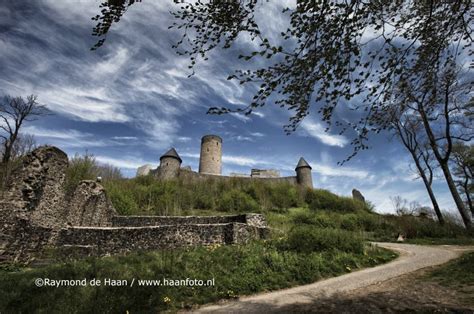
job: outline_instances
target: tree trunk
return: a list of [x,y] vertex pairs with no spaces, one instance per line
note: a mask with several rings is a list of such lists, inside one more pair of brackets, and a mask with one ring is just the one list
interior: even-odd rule
[[447,184],[452,195],[456,205],[461,215],[463,221],[467,229],[471,229],[472,225],[472,223],[468,213],[467,212],[462,199],[457,189],[454,181],[451,174],[448,164],[444,162],[438,160],[446,180]]
[[411,154],[414,160],[419,173],[423,181],[433,206],[433,208],[437,216],[438,220],[442,226],[445,222],[438,204],[434,194],[430,183],[424,172],[423,168],[421,166],[418,158],[415,153],[411,152]]
[[435,157],[439,164],[442,170],[447,183],[449,189],[459,212],[465,225],[466,229],[471,229],[472,225],[469,215],[467,212],[461,197],[457,189],[453,179],[448,165],[449,157],[451,153],[451,141],[449,129],[450,125],[449,119],[449,115],[446,115],[446,136],[448,140],[448,149],[444,157],[441,154],[426,113],[421,103],[418,103],[418,111],[422,119],[425,130],[428,137],[429,143],[431,147]]

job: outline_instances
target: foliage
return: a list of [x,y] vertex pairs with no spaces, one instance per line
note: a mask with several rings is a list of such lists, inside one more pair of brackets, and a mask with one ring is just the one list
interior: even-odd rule
[[[189,309],[192,305],[208,303],[222,299],[310,283],[322,278],[334,276],[364,267],[372,266],[392,260],[396,255],[389,251],[369,246],[365,247],[364,253],[345,252],[332,249],[328,251],[315,251],[302,254],[296,251],[281,249],[272,241],[251,243],[246,245],[216,246],[132,254],[125,256],[94,258],[57,264],[39,269],[8,270],[0,270],[0,312],[43,313],[50,312],[82,313],[99,312],[103,313],[152,312],[174,311],[185,308]],[[84,286],[68,287],[36,287],[33,281],[37,278],[66,279],[114,279],[127,280],[128,284],[135,278],[134,286],[108,286],[103,284],[99,287]],[[215,285],[206,287],[194,286],[140,286],[138,280],[162,280],[165,279],[196,279],[203,280],[214,279]]]
[[224,193],[218,203],[218,209],[227,212],[231,211],[242,212],[258,212],[259,208],[258,204],[252,197],[245,193],[241,191],[235,190],[231,190]]
[[270,226],[274,228],[275,236],[288,234],[294,228],[298,226],[319,229],[340,229],[350,231],[360,235],[366,240],[379,241],[396,241],[398,234],[404,234],[408,241],[429,243],[433,242],[438,243],[444,242],[457,243],[473,243],[472,234],[461,226],[458,221],[454,221],[445,212],[443,215],[446,219],[445,225],[440,225],[434,220],[428,217],[421,217],[410,215],[397,216],[395,215],[382,215],[366,211],[344,212],[327,210],[327,211],[320,210],[315,212],[307,208],[291,208],[287,214],[271,213],[266,215]]
[[353,198],[349,197],[344,197],[338,196],[328,191],[315,189],[316,190],[309,191],[306,195],[306,201],[309,205],[310,209],[315,211],[320,210],[349,211],[369,210],[368,206],[364,203],[358,200],[354,200]]
[[364,246],[362,237],[355,233],[339,229],[320,228],[316,228],[313,226],[295,226],[290,232],[288,236],[288,239],[284,245],[288,249],[306,253],[322,251],[328,251],[332,250],[339,251],[357,253],[363,253]]
[[[103,182],[108,194],[117,210],[122,213],[127,213],[179,214],[193,209],[230,212],[284,212],[293,207],[308,205],[316,210],[329,210],[346,211],[369,210],[364,203],[347,198],[338,196],[327,191],[307,189],[283,182],[259,182],[238,178],[232,178],[228,180],[207,180],[206,184],[189,180],[176,179],[163,182],[155,179],[150,175],[131,179],[111,180]],[[135,204],[131,208],[139,208],[141,212],[133,212],[123,200],[125,197]]]
[[73,158],[70,159],[68,167],[66,171],[65,188],[66,193],[68,194],[72,193],[81,180],[95,180],[100,176],[105,182],[109,180],[117,180],[123,178],[119,169],[110,165],[98,163],[93,155],[87,152],[82,156],[76,153]]

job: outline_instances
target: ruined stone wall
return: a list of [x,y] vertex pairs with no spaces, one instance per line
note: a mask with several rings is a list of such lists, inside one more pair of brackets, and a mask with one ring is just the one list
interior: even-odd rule
[[41,251],[44,247],[49,245],[54,246],[57,234],[60,229],[72,224],[80,225],[99,226],[111,225],[111,219],[116,213],[109,201],[102,186],[92,181],[84,181],[80,183],[72,195],[66,195],[64,184],[68,161],[67,155],[56,147],[43,146],[36,149],[23,158],[22,164],[17,168],[13,170],[8,184],[0,202],[0,260],[11,261],[27,261],[33,254]]
[[119,226],[128,227],[148,226],[167,225],[178,225],[201,224],[217,224],[237,222],[244,223],[247,221],[245,215],[233,215],[231,216],[116,216],[112,219],[114,228]]
[[242,223],[257,227],[267,227],[266,221],[263,215],[259,214],[242,214],[240,215],[208,216],[114,216],[112,219],[112,226],[117,227],[134,227],[147,226],[170,225],[181,225],[204,224],[209,224],[238,223]]
[[241,223],[226,223],[224,224],[209,224],[175,225],[137,227],[117,227],[107,228],[73,227],[61,230],[58,239],[58,245],[62,246],[83,248],[88,246],[93,250],[93,254],[103,255],[108,254],[124,253],[139,250],[150,250],[165,249],[200,245],[223,244],[245,243],[253,239],[266,237],[267,228],[260,228]]
[[106,194],[105,190],[101,185],[94,181],[88,180],[84,180],[79,183],[74,192],[72,197],[67,204],[68,208],[67,221],[69,225],[78,226],[111,226],[113,217],[117,214]]
[[199,173],[205,174],[209,174],[220,175],[222,172],[222,140],[219,136],[211,135],[207,135],[202,138],[201,145],[201,149],[199,167]]
[[[7,186],[7,190],[0,201],[0,261],[11,261],[28,262],[34,255],[42,253],[46,247],[76,250],[102,255],[140,250],[158,249],[197,245],[244,243],[250,240],[265,237],[267,231],[265,219],[262,215],[252,214],[230,216],[198,217],[156,217],[148,216],[142,217],[134,216],[128,217],[118,216],[100,183],[88,180],[81,181],[72,193],[66,193],[64,186],[65,176],[68,164],[67,154],[54,147],[45,146],[37,149],[25,157],[23,164],[12,172],[12,180]],[[182,171],[198,178],[205,178],[210,176]]]
[[254,178],[259,178],[257,177],[264,178],[271,178],[280,177],[280,172],[276,170],[272,169],[251,169],[251,173],[250,176]]
[[10,206],[14,208],[17,215],[22,215],[30,220],[32,224],[47,227],[65,225],[66,217],[66,212],[64,206],[64,191],[63,187],[65,178],[65,172],[68,165],[68,159],[67,155],[56,147],[48,146],[44,146],[35,150],[23,158],[21,165],[13,170],[6,188],[6,192],[0,206]]
[[257,177],[247,177],[225,176],[199,173],[192,171],[180,170],[178,177],[188,181],[193,181],[216,180],[222,181],[235,180],[245,180],[262,182],[269,183],[287,183],[295,185],[298,184],[296,176],[282,177],[261,178]]

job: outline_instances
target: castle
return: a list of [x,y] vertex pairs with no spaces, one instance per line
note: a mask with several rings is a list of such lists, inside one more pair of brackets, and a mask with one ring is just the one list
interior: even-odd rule
[[137,169],[137,176],[151,174],[161,180],[167,180],[176,178],[197,179],[205,179],[211,177],[217,179],[226,180],[232,177],[236,177],[254,180],[263,180],[269,182],[286,182],[312,188],[313,186],[312,180],[311,167],[302,156],[295,168],[296,176],[280,177],[278,171],[270,169],[252,169],[250,175],[239,174],[233,173],[229,176],[222,176],[222,146],[223,142],[222,138],[216,135],[204,135],[201,140],[201,144],[199,164],[199,172],[192,171],[190,167],[182,167],[182,160],[174,147],[169,150],[160,157],[160,164],[156,169],[152,169],[152,165],[145,165]]

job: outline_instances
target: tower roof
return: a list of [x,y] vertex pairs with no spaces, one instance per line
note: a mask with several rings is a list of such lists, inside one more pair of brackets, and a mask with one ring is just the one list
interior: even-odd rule
[[312,168],[302,156],[299,160],[299,161],[295,169],[296,171],[296,169],[306,167],[312,169]]
[[181,164],[182,160],[175,149],[176,148],[172,148],[169,150],[164,154],[160,157],[160,160],[165,157],[170,157],[178,159],[180,162]]

